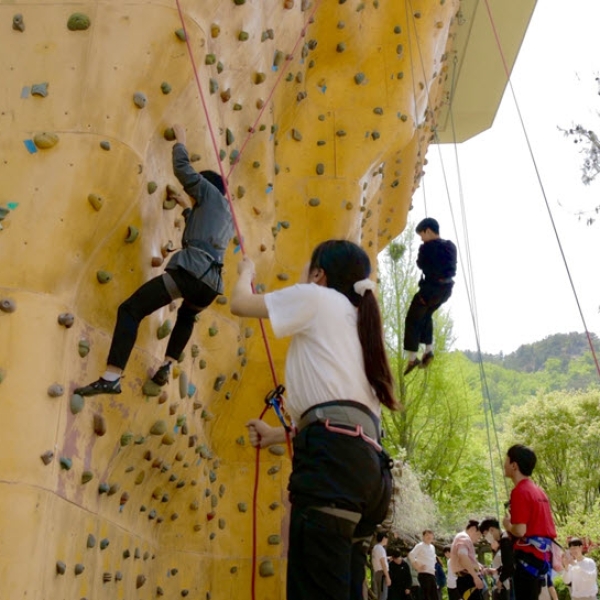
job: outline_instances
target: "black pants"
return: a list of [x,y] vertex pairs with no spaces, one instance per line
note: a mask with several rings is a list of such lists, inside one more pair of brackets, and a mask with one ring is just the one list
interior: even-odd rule
[[527,572],[518,562],[515,567],[513,578],[514,596],[516,600],[529,600],[533,598],[538,598],[541,590],[542,579]]
[[[124,370],[135,343],[140,322],[144,318],[160,308],[169,304],[173,299],[166,287],[162,275],[154,278],[143,285],[119,306],[116,323],[109,353],[107,364]],[[170,336],[165,355],[178,359],[190,338],[192,333],[196,315],[202,310],[211,304],[218,294],[211,288],[191,274],[181,268],[168,271],[175,282],[184,300],[178,310],[176,322]]]
[[[482,595],[481,590],[477,589],[472,576],[468,574],[466,575],[461,575],[457,577],[457,589],[459,594],[459,598],[471,600],[482,600]],[[538,597],[531,598],[528,600],[534,600]]]
[[417,577],[422,591],[423,600],[438,600],[439,596],[435,576],[429,573],[418,573]]
[[[294,439],[293,468],[288,488],[292,505],[289,542],[287,581],[287,600],[362,600],[366,566],[366,557],[370,540],[377,526],[385,518],[391,496],[392,484],[388,457],[363,440],[328,431],[318,422],[303,429]],[[333,507],[357,513],[358,523],[322,512],[314,507]]]
[[444,303],[450,298],[453,287],[452,283],[447,284],[433,285],[422,282],[420,290],[414,295],[405,319],[404,344],[404,350],[415,352],[419,349],[419,342],[427,345],[432,344],[433,338],[433,324],[432,317],[434,312]]

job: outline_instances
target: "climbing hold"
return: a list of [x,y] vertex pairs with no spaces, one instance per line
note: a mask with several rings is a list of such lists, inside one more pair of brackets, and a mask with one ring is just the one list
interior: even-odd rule
[[172,90],[172,89],[171,85],[167,82],[162,82],[161,85],[161,90],[164,95],[168,95]]
[[52,451],[48,450],[49,451],[44,452],[40,457],[43,463],[47,466],[52,460],[54,456],[54,454]]
[[82,484],[86,484],[87,483],[93,479],[93,473],[90,471],[84,471],[82,474],[81,478],[81,482]]
[[318,198],[310,198],[308,202],[308,203],[311,207],[315,207],[320,205],[320,199]]
[[120,571],[116,571],[115,574],[115,578],[114,576],[115,581],[121,581],[123,578],[122,572]]
[[98,487],[98,492],[100,495],[108,492],[110,488],[110,486],[105,482],[101,482]]
[[213,385],[214,392],[215,391],[220,391],[222,387],[226,380],[226,376],[222,374],[215,379],[214,387]]
[[169,319],[167,319],[157,329],[157,337],[159,340],[164,338],[166,337],[171,333],[172,329],[172,325]]
[[185,42],[187,39],[187,37],[184,29],[183,28],[179,28],[174,32],[177,38],[181,41]]
[[169,127],[164,130],[163,135],[164,139],[167,141],[174,141],[176,138],[173,127]]
[[149,183],[148,181],[147,188],[148,194],[153,194],[156,190],[158,186],[157,186],[156,182],[152,181],[150,181]]
[[151,266],[156,268],[157,267],[161,266],[164,261],[164,258],[161,256],[153,256],[151,260]]
[[15,14],[13,17],[12,25],[12,29],[16,31],[24,32],[25,28],[25,26],[22,14]]
[[94,548],[96,544],[96,539],[94,535],[90,533],[87,538],[87,543],[86,541],[87,548]]
[[120,488],[120,485],[117,483],[115,483],[110,485],[108,491],[107,490],[107,495],[110,496],[114,495]]
[[102,270],[98,270],[96,276],[97,274],[97,279],[100,284],[105,284],[111,281],[113,276],[112,277],[112,273]]
[[259,567],[259,573],[261,577],[267,577],[274,576],[275,572],[273,564],[270,560],[262,561]]
[[72,394],[70,401],[70,409],[72,414],[76,414],[80,413],[83,409],[85,401],[83,397],[77,394]]
[[162,435],[166,432],[167,428],[166,422],[163,420],[157,420],[152,426],[150,430],[150,434],[155,435]]
[[235,140],[235,137],[231,130],[228,127],[226,130],[226,145],[228,146],[232,144]]
[[278,465],[274,465],[268,469],[267,474],[269,475],[273,475],[279,472],[280,470],[280,466]]
[[90,193],[88,196],[88,201],[96,211],[100,211],[103,205],[104,201],[102,197],[94,193]]
[[111,147],[111,145],[109,141],[103,140],[105,141],[101,141],[99,145],[100,145],[101,149],[105,150],[106,151],[110,151]]
[[355,74],[354,79],[355,83],[358,85],[362,84],[365,80],[365,74],[361,72]]
[[215,337],[219,332],[218,328],[216,325],[212,325],[214,326],[209,327],[208,332],[209,336],[211,337]]
[[269,536],[268,537],[267,541],[269,545],[279,545],[281,542],[281,536],[279,535],[274,534]]
[[100,436],[104,436],[107,430],[106,421],[103,416],[98,414],[94,414],[93,421],[93,428],[96,435]]
[[46,82],[42,82],[44,83],[37,84],[33,84],[31,87],[31,95],[34,95],[42,97],[46,97],[48,94],[48,85],[50,85]]
[[71,313],[61,313],[58,317],[58,323],[68,329],[72,327],[74,323],[75,318],[73,314]]
[[202,359],[199,362],[199,367],[201,370],[205,369],[207,365],[206,360]]
[[145,476],[145,471],[140,471],[136,477],[134,481],[135,486],[136,485],[140,485],[144,480]]
[[60,465],[63,470],[70,470],[72,466],[72,459],[71,459],[67,457],[61,457],[59,461]]
[[343,42],[339,42],[336,47],[336,51],[339,53],[343,53],[346,49],[346,44]]
[[104,572],[103,575],[103,582],[106,583],[110,582],[112,579],[112,574],[108,572]]
[[316,166],[316,171],[317,175],[323,175],[325,171],[325,167],[323,163],[318,163]]
[[81,339],[78,344],[78,352],[80,356],[80,357],[84,358],[89,353],[90,349],[90,345],[88,340],[82,339]]
[[396,52],[398,56],[402,56],[403,52],[403,46],[402,44],[398,44],[396,48]]
[[64,387],[57,383],[54,384],[50,385],[47,391],[47,392],[49,396],[54,398],[62,396],[64,393]]
[[296,141],[301,141],[302,139],[302,135],[299,131],[294,128],[293,128],[291,132],[292,138],[293,139]]
[[217,80],[213,78],[210,78],[209,83],[209,90],[210,94],[214,94],[218,91],[219,87]]
[[135,242],[139,235],[139,230],[134,226],[129,224],[127,234],[125,238],[125,243],[131,243]]
[[67,24],[68,29],[72,31],[79,31],[86,30],[90,27],[91,23],[90,18],[86,14],[82,13],[73,13],[69,18]]
[[220,518],[218,521],[218,525],[219,529],[223,530],[226,526],[226,521],[224,518]]
[[66,572],[66,564],[62,561],[57,561],[56,564],[56,570],[57,574],[62,575]]
[[275,501],[269,505],[270,510],[276,510],[280,506],[279,502]]
[[110,543],[108,539],[107,538],[103,538],[100,542],[99,546],[101,550],[102,550],[106,549],[109,545]]
[[162,444],[167,446],[172,445],[174,444],[175,440],[174,436],[170,433],[165,433],[161,441]]
[[274,55],[273,64],[274,67],[277,68],[282,65],[285,59],[285,53],[280,50],[276,50]]
[[279,273],[278,275],[277,273],[277,278],[281,281],[285,281],[289,280],[289,275],[286,273]]
[[262,72],[256,72],[254,75],[254,83],[258,85],[263,83],[266,79],[266,74]]
[[0,311],[7,313],[13,313],[16,309],[16,304],[13,299],[6,298],[2,298],[4,299],[0,299]]
[[59,136],[55,133],[51,132],[43,132],[35,135],[33,139],[35,146],[40,149],[49,149],[53,147],[57,144],[59,140]]
[[274,445],[269,447],[269,452],[274,455],[277,456],[283,456],[285,453],[285,448],[279,445]]
[[133,96],[133,101],[135,105],[136,106],[140,109],[145,108],[145,105],[146,107],[148,101],[146,95],[142,92],[135,92]]
[[187,396],[188,388],[188,382],[187,375],[185,372],[181,372],[179,379],[179,388],[180,398],[183,399]]
[[134,436],[133,433],[128,431],[123,433],[120,438],[120,443],[121,447],[124,447],[128,445],[132,442]]

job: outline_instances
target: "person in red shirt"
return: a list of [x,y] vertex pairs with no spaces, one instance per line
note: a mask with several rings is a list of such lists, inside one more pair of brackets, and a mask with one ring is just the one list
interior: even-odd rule
[[514,487],[511,493],[509,513],[504,517],[503,524],[505,529],[514,539],[514,557],[515,561],[514,582],[515,600],[531,600],[539,596],[542,582],[551,568],[552,554],[552,543],[556,536],[556,531],[548,498],[545,492],[530,479],[538,459],[532,449],[517,443],[508,449],[504,464],[504,475],[513,481]]

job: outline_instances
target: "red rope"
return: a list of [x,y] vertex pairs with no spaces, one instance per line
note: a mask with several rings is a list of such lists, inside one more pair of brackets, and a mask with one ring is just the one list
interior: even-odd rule
[[545,190],[525,125],[517,98],[513,88],[509,70],[502,46],[488,0],[485,0],[486,8],[495,39],[501,58],[508,83],[530,155],[550,220],[564,264],[567,274],[589,345],[595,364],[600,379],[600,366],[587,324],[580,303],[576,288],[574,284],[566,257]]

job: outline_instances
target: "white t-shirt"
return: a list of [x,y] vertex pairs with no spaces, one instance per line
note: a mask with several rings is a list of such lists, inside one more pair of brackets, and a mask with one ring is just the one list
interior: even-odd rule
[[457,586],[457,577],[453,569],[452,560],[451,558],[448,558],[447,563],[447,587],[450,589],[455,589]]
[[367,379],[364,368],[363,354],[357,330],[357,310],[345,296],[334,289],[312,284],[299,284],[270,293],[264,296],[272,327],[276,337],[293,336],[286,358],[286,381],[287,397],[286,408],[292,418],[297,422],[304,412],[315,405],[334,400],[351,400],[365,405],[379,418],[381,412],[380,403]]
[[374,573],[378,571],[383,571],[384,568],[382,564],[381,559],[387,560],[387,554],[385,548],[381,544],[377,544],[372,548],[371,560]]
[[569,566],[562,574],[563,581],[567,584],[571,583],[571,597],[575,599],[578,598],[596,597],[598,592],[597,579],[597,571],[595,562],[589,558],[585,557]]
[[425,566],[421,572],[425,572],[435,576],[435,566],[436,560],[435,549],[433,545],[424,542],[420,542],[409,552],[408,557],[413,564],[417,562]]

